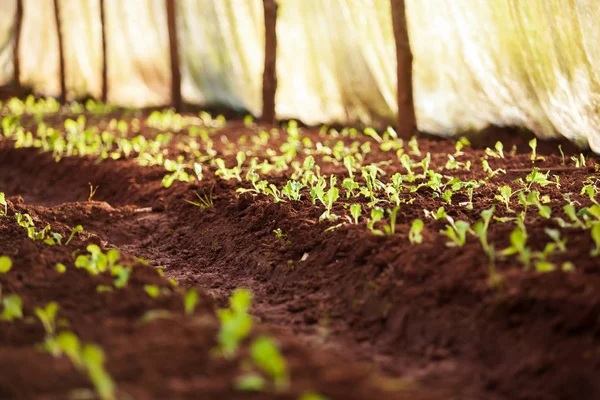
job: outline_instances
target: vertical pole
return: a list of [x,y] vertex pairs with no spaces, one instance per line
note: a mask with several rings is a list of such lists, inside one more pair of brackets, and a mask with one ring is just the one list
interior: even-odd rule
[[61,102],[66,100],[66,94],[65,71],[64,46],[62,33],[59,0],[54,0],[54,12],[58,38],[59,52],[59,68],[60,89],[61,91],[60,98]]
[[277,87],[277,73],[276,69],[277,47],[276,22],[277,18],[277,10],[278,6],[276,0],[263,0],[265,31],[265,55],[263,77],[263,88],[262,93],[263,97],[262,120],[268,123],[274,124],[276,119],[275,108],[275,98]]
[[99,0],[101,30],[102,40],[102,66],[101,89],[101,99],[102,103],[107,103],[108,87],[107,64],[107,38],[106,34],[105,11],[105,0]]
[[397,79],[398,83],[397,90],[398,112],[397,133],[400,138],[409,139],[417,130],[416,118],[413,99],[412,70],[413,57],[411,51],[407,25],[405,0],[391,0],[393,28],[395,39],[397,58]]
[[20,65],[20,59],[19,54],[21,37],[21,33],[23,17],[23,0],[17,0],[16,18],[15,25],[15,39],[13,51],[14,75],[14,82],[19,89],[21,87],[20,80],[20,74],[21,70]]
[[176,5],[175,0],[166,0],[167,21],[169,40],[171,72],[171,92],[172,104],[177,112],[181,111],[182,106],[181,83],[181,75],[179,67],[179,54],[177,38],[176,17]]

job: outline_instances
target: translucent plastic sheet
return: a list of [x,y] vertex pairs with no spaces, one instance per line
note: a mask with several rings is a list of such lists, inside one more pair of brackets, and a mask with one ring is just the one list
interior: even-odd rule
[[[414,64],[415,102],[419,129],[447,136],[489,124],[526,126],[542,137],[561,136],[590,143],[593,150],[600,153],[600,6],[592,0],[406,0]],[[395,51],[389,0],[279,0],[277,113],[280,118],[297,118],[311,124],[339,122],[378,125],[390,124],[396,113]],[[203,105],[222,105],[260,113],[264,39],[262,0],[178,0],[178,32],[184,101]],[[109,101],[120,105],[141,106],[168,104],[170,93],[169,53],[164,0],[106,0],[109,88]],[[99,0],[60,0],[65,42],[66,72],[69,99],[86,95],[100,96],[101,30],[99,19]],[[23,83],[46,95],[58,95],[58,49],[52,0],[24,0],[25,13],[20,50]],[[0,84],[8,83],[12,77],[12,53],[15,0],[0,0]]]

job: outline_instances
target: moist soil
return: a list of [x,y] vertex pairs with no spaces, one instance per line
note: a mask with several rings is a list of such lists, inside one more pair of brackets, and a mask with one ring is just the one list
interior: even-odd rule
[[[401,205],[394,236],[375,236],[361,224],[318,221],[323,209],[308,199],[276,203],[263,195],[239,194],[236,189],[247,184],[220,179],[210,172],[197,184],[177,182],[167,189],[160,184],[165,173],[163,167],[142,167],[131,160],[98,160],[87,157],[68,157],[56,162],[51,155],[32,149],[15,149],[13,141],[0,141],[0,191],[7,193],[9,218],[0,218],[0,253],[13,259],[14,269],[0,277],[3,293],[18,293],[24,301],[24,315],[32,317],[34,308],[56,300],[64,324],[84,341],[98,343],[106,352],[107,368],[119,388],[121,399],[296,399],[308,390],[335,399],[600,399],[600,263],[588,253],[594,245],[588,231],[566,230],[569,247],[552,262],[573,261],[575,271],[542,273],[527,271],[515,259],[500,260],[497,265],[502,281],[491,285],[487,257],[473,237],[462,247],[445,247],[445,238],[438,233],[446,223],[427,218],[421,245],[411,244],[407,237],[411,222],[441,205],[425,188],[411,195],[413,203]],[[0,322],[0,398],[58,399],[87,394],[89,381],[64,358],[55,358],[35,348],[45,338],[42,326],[33,317],[14,322]],[[252,311],[257,323],[254,336],[266,332],[280,343],[291,372],[290,390],[249,393],[236,390],[233,382],[241,374],[247,347],[232,361],[214,354],[219,323],[215,310],[226,306],[233,289],[244,287],[255,293]],[[493,169],[507,169],[475,191],[472,212],[459,205],[460,195],[445,209],[453,218],[475,223],[481,211],[496,203],[496,216],[512,216],[494,197],[497,188],[525,177],[532,168],[527,143],[513,129],[495,130],[493,137],[504,137],[506,158],[489,160]],[[111,283],[110,276],[93,276],[73,266],[73,253],[91,243],[118,250],[134,269],[127,287],[108,293],[96,293],[96,285]],[[586,178],[596,175],[596,157],[588,155],[587,168],[565,167],[554,142],[541,142],[537,152],[546,158],[533,164],[560,177],[561,190],[548,185],[539,191],[559,200],[562,192],[573,192],[571,199],[589,207],[590,199],[578,194]],[[28,212],[39,227],[47,224],[65,236],[79,223],[86,230],[67,246],[52,246],[30,240],[11,215]],[[486,179],[479,162],[488,143],[479,136],[459,159],[473,162],[471,170],[443,171],[464,179]],[[432,166],[443,166],[457,143],[447,140],[419,139],[421,153],[432,153]],[[232,123],[218,133],[227,140],[215,141],[220,156],[230,163],[236,156],[226,151],[228,144],[254,132],[240,123]],[[548,242],[544,229],[555,225],[532,212],[526,221],[531,246],[538,251]],[[175,278],[180,289],[198,288],[201,300],[193,316],[184,316],[182,294],[167,281]],[[487,236],[500,249],[508,246],[511,224],[492,224]],[[393,160],[382,168],[389,174],[402,170],[394,154],[380,151],[374,143],[368,162]],[[212,190],[215,207],[204,210],[185,202]],[[173,313],[172,318],[141,322],[145,312],[164,309]],[[317,158],[323,173],[344,176],[345,168]],[[150,283],[167,289],[173,294],[150,298],[142,288]],[[302,134],[316,142],[323,139],[318,130],[305,128]],[[566,159],[580,154],[574,147],[562,142]],[[269,179],[283,186],[289,177],[284,173]],[[53,267],[60,262],[68,267],[62,275]],[[277,239],[273,230],[280,229],[287,236]],[[90,201],[90,184],[99,188]],[[562,205],[557,202],[551,209],[559,215]],[[348,214],[340,204],[334,213]],[[150,267],[135,260],[148,259]],[[510,208],[521,209],[514,199]],[[283,129],[278,141],[286,141]],[[515,154],[507,153],[514,143]],[[101,127],[107,120],[94,121]]]

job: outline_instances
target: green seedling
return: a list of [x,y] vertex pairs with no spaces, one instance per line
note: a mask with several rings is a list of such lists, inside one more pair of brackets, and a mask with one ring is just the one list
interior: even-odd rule
[[588,184],[583,186],[581,191],[580,194],[582,195],[586,194],[589,198],[592,203],[596,205],[600,205],[596,199],[595,198],[597,191],[595,184]]
[[22,300],[19,295],[14,294],[3,297],[1,295],[1,290],[0,293],[0,298],[2,301],[2,313],[0,313],[0,320],[7,321],[12,321],[15,319],[19,319],[23,318]]
[[537,140],[538,139],[534,138],[530,141],[529,142],[529,147],[531,148],[532,152],[530,156],[530,160],[533,162],[535,162],[537,160],[544,160],[545,158],[541,156],[538,156],[536,151],[537,147]]
[[370,201],[369,205],[375,205],[379,200],[375,198],[375,193],[379,190],[385,188],[385,186],[377,177],[378,173],[383,174],[385,172],[375,165],[371,163],[370,165],[364,166],[361,171],[362,177],[365,179],[366,185],[364,192],[361,188],[361,193],[362,193],[369,197],[371,201]]
[[5,198],[5,194],[4,192],[0,192],[0,206],[2,206],[4,210],[0,209],[0,217],[7,215],[8,211],[7,204],[7,202]]
[[445,230],[441,231],[441,233],[448,237],[451,241],[446,243],[446,246],[451,247],[462,247],[466,243],[466,239],[467,233],[470,229],[470,225],[468,222],[459,220],[455,222],[453,218],[448,215],[446,218],[450,225],[447,225]]
[[495,199],[499,201],[503,202],[508,212],[514,212],[510,207],[510,200],[513,194],[514,194],[511,187],[507,185],[505,185],[499,188],[498,189],[498,190],[500,194],[499,195],[495,195]]
[[107,253],[103,253],[99,246],[92,244],[87,246],[86,250],[88,251],[89,255],[79,255],[75,261],[75,267],[87,270],[90,274],[95,275],[110,270],[117,265],[120,255],[119,251],[116,249],[110,249]]
[[77,233],[83,231],[83,229],[82,225],[77,225],[71,232],[71,233],[68,239],[65,244],[65,245],[69,245],[72,240]]
[[96,193],[99,188],[99,185],[98,185],[94,187],[91,183],[92,182],[88,182],[89,188],[89,195],[87,201],[90,202],[91,202]]
[[273,230],[273,234],[274,233],[276,238],[279,239],[283,239],[287,237],[287,233],[286,235],[280,228],[276,228],[278,229]]
[[421,244],[423,239],[422,235],[421,233],[424,227],[424,223],[421,219],[417,219],[412,222],[408,237],[411,244]]
[[378,207],[374,207],[371,211],[371,216],[369,220],[367,222],[367,227],[371,232],[372,233],[378,235],[383,235],[383,231],[379,230],[374,227],[376,223],[383,219],[384,215],[384,211],[382,208]]
[[275,342],[271,339],[264,336],[260,336],[251,344],[250,353],[252,361],[260,370],[272,380],[277,390],[286,390],[289,386],[289,376],[286,361]]
[[197,201],[186,200],[186,202],[197,207],[198,207],[203,210],[209,209],[214,207],[213,194],[213,187],[212,185],[210,191],[208,194],[205,192],[201,195],[196,191],[194,191],[195,194],[197,198]]
[[9,257],[5,256],[0,256],[0,274],[2,274],[6,273],[10,271],[12,267],[12,261]]
[[519,226],[512,231],[510,235],[510,241],[511,245],[507,248],[501,251],[499,255],[504,256],[518,255],[518,259],[525,267],[525,269],[529,269],[531,262],[531,250],[527,246],[527,234],[523,227]]
[[326,219],[333,220],[337,219],[337,216],[331,213],[332,208],[334,203],[338,200],[339,196],[339,189],[332,185],[325,195],[321,187],[317,188],[316,186],[313,190],[316,189],[316,193],[317,197],[326,208],[326,211],[320,216],[320,220]]
[[42,324],[45,330],[47,338],[54,338],[56,331],[56,315],[58,311],[59,307],[56,302],[50,302],[44,308],[36,307],[34,310],[35,315],[36,315]]
[[565,221],[561,218],[556,218],[557,222],[561,228],[572,227],[578,227],[586,230],[586,225],[579,217],[574,205],[572,204],[568,204],[562,207],[565,213],[569,218],[571,222],[569,223]]
[[488,161],[482,158],[481,160],[482,164],[482,168],[484,172],[488,174],[487,177],[489,179],[501,173],[506,175],[506,170],[502,168],[499,168],[495,170],[493,170],[490,166]]
[[163,177],[162,183],[165,188],[169,188],[175,181],[190,182],[188,183],[194,182],[195,178],[189,174],[186,170],[187,166],[184,162],[184,156],[179,156],[176,160],[172,160],[168,159],[164,161],[164,167],[169,173]]
[[305,186],[301,182],[297,181],[289,180],[281,191],[281,195],[286,197],[291,200],[295,201],[299,201],[301,198],[300,190]]
[[548,206],[542,204],[540,200],[540,196],[539,192],[535,191],[531,191],[525,196],[523,192],[519,192],[519,201],[525,208],[526,213],[528,206],[532,205],[538,208],[539,215],[547,219],[551,217],[551,208]]
[[590,231],[592,239],[595,245],[595,249],[594,247],[590,252],[591,256],[596,257],[600,254],[600,222],[595,222],[592,226]]
[[485,154],[491,157],[496,158],[504,158],[504,154],[503,149],[504,149],[503,144],[499,141],[498,140],[495,144],[494,148],[495,150],[488,148],[485,149]]
[[375,131],[375,129],[369,127],[369,128],[364,129],[364,133],[365,135],[370,137],[376,141],[376,142],[381,143],[383,142],[383,140],[379,134]]
[[362,213],[362,209],[360,204],[355,203],[350,206],[350,211],[354,224],[358,224],[359,219]]
[[562,148],[562,145],[559,144],[558,147],[558,149],[561,155],[561,165],[565,166],[566,164],[565,159],[565,155]]
[[585,157],[584,155],[580,153],[579,157],[573,156],[572,155],[571,159],[574,163],[576,168],[584,168],[587,166],[586,163]]
[[441,197],[447,203],[451,205],[452,203],[452,197],[454,193],[450,190],[445,190],[447,191],[444,191]]
[[62,235],[51,231],[50,225],[46,225],[42,230],[36,231],[34,222],[31,216],[28,214],[15,213],[15,217],[18,225],[27,230],[27,234],[30,239],[35,240],[41,240],[45,243],[49,245],[61,244],[62,240]]
[[267,383],[265,379],[260,375],[256,373],[248,373],[236,379],[235,386],[237,390],[251,392],[256,392],[263,391]]
[[492,218],[495,210],[495,206],[488,209],[481,212],[481,220],[476,222],[473,226],[473,230],[475,235],[479,240],[485,252],[490,256],[490,246],[487,239],[487,232]]
[[525,182],[520,179],[526,191],[529,192],[534,184],[538,184],[543,187],[551,184],[558,185],[558,182],[553,182],[548,179],[549,171],[545,173],[541,173],[539,167],[534,167],[531,173],[527,175]]
[[469,140],[465,137],[462,137],[457,140],[455,147],[455,150],[454,157],[458,157],[464,155],[464,151],[463,153],[462,150],[465,146],[470,146],[471,144]]
[[356,166],[356,162],[355,158],[352,155],[344,156],[343,163],[345,167],[348,171],[349,177],[353,179],[354,177],[354,170]]
[[554,241],[555,246],[558,248],[561,253],[565,253],[567,250],[566,245],[567,241],[566,237],[565,239],[561,239],[560,234],[560,230],[556,229],[553,229],[547,228],[543,231]]
[[434,213],[431,211],[427,210],[423,210],[425,215],[425,217],[430,217],[434,219],[435,220],[445,219],[447,216],[447,214],[443,206],[440,206],[437,211]]
[[397,214],[400,208],[399,206],[395,206],[390,212],[390,224],[384,226],[384,232],[389,236],[395,234],[395,230],[396,224]]
[[422,154],[419,148],[418,143],[416,136],[414,136],[409,140],[408,144],[407,144],[411,151],[409,152],[413,155],[420,157]]
[[197,290],[192,288],[187,291],[185,296],[184,297],[184,307],[185,315],[189,316],[193,314],[196,307],[198,303],[199,298],[199,294]]
[[160,287],[156,285],[144,285],[144,290],[149,296],[153,298],[157,298],[160,295],[161,291]]
[[249,334],[253,324],[253,320],[249,313],[249,311],[252,301],[252,293],[245,289],[237,289],[232,295],[230,299],[230,307],[226,309],[222,309],[218,311],[218,316],[221,323],[220,329],[218,335],[218,340],[221,353],[227,358],[231,358],[235,355],[240,344]]

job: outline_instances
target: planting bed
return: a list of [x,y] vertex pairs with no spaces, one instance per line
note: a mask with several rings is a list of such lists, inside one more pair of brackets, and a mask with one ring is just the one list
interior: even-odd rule
[[[16,293],[23,302],[23,317],[0,323],[0,398],[88,398],[95,395],[89,372],[67,355],[54,356],[38,347],[49,335],[33,309],[55,302],[59,305],[56,332],[74,332],[82,343],[95,343],[104,351],[106,368],[119,399],[174,398],[390,399],[600,399],[600,265],[595,254],[600,206],[596,205],[598,159],[566,143],[538,142],[535,151],[519,131],[494,130],[471,139],[472,143],[422,138],[401,144],[390,133],[298,128],[293,123],[277,129],[249,122],[227,122],[204,115],[120,111],[101,107],[58,109],[51,102],[13,102],[3,108],[0,147],[0,192],[6,193],[7,213],[0,217],[0,255],[12,259],[12,270],[0,274],[3,299]],[[227,308],[233,292],[241,287],[252,291],[253,330],[232,357],[225,357],[219,346],[219,332],[226,326],[217,310]],[[109,272],[94,274],[74,262],[93,243],[103,251],[118,249],[122,267],[132,267],[127,284],[118,288]],[[255,338],[268,337],[282,351],[290,383],[279,385],[250,357]],[[14,214],[30,214],[37,231],[48,225],[63,236],[62,245],[33,240]],[[251,372],[262,376],[265,385],[258,391],[242,390],[237,384]],[[191,288],[200,293],[194,312],[184,313],[184,299]],[[494,207],[487,230],[477,223]],[[84,227],[67,246],[65,241],[77,225]],[[57,263],[65,264],[65,272],[56,271]],[[579,214],[570,218],[568,204]],[[384,215],[377,220],[377,206]]]

